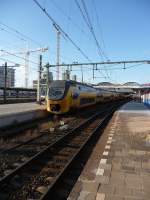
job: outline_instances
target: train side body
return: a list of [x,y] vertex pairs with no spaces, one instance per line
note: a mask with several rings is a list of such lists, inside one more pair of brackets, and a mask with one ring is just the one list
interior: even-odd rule
[[96,102],[96,95],[97,97],[96,91],[95,89],[89,86],[71,81],[53,81],[49,89],[48,94],[46,99],[47,101],[47,110],[50,112],[58,114],[65,113],[71,110],[72,109],[76,109],[82,107],[83,107],[97,103]]
[[60,114],[68,112],[73,109],[79,109],[83,107],[87,107],[91,105],[93,105],[99,102],[105,102],[119,99],[119,94],[114,92],[109,91],[100,89],[97,89],[89,85],[83,84],[81,83],[68,80],[69,81],[56,80],[58,81],[53,81],[50,86],[48,92],[46,99],[47,105],[47,111],[52,112],[50,113]]

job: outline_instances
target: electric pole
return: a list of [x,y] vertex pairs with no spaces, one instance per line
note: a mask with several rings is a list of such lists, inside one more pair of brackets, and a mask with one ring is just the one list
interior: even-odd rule
[[6,103],[6,96],[7,82],[7,62],[5,62],[4,69],[5,74],[4,75],[4,103]]
[[29,68],[29,55],[30,55],[29,51],[26,51],[25,56],[25,85],[26,89],[28,86],[28,82]]
[[60,60],[60,37],[61,33],[59,29],[60,28],[56,26],[58,25],[54,24],[53,25],[56,30],[57,34],[57,59],[56,63],[57,67],[57,77],[56,75],[57,80],[59,80],[60,66],[59,68]]
[[40,105],[41,101],[41,80],[42,66],[42,55],[40,55],[39,58],[39,64],[38,69],[39,67],[38,72],[38,76],[37,89],[37,101]]
[[82,80],[82,84],[84,80],[83,79],[83,69],[81,65],[81,70]]
[[60,33],[61,35],[60,31],[57,31],[57,80],[59,80],[59,76],[60,70],[59,71],[60,57]]
[[49,63],[47,63],[46,68],[46,94],[47,94],[49,86],[50,81],[49,78]]

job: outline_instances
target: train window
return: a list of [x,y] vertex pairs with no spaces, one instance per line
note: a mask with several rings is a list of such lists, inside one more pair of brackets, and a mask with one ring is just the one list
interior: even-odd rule
[[51,87],[50,86],[48,95],[50,99],[57,99],[57,100],[62,98],[64,94],[65,88],[61,87],[63,88],[59,87],[54,87],[56,88]]
[[62,99],[65,94],[66,91],[69,87],[69,83],[68,83],[64,81],[56,81],[52,82],[52,83],[49,88],[48,95],[49,99],[56,100]]

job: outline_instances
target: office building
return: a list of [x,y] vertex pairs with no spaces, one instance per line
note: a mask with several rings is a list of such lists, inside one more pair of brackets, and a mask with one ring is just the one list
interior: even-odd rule
[[[11,66],[9,67],[7,67],[7,76],[6,87],[14,87],[15,85],[15,69],[11,68]],[[4,87],[5,83],[5,67],[4,66],[0,66],[0,87]]]

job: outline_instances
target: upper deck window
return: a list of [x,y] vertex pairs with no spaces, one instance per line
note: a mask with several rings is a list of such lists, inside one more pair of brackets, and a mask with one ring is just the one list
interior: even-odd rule
[[59,100],[63,98],[67,89],[67,85],[66,81],[61,81],[62,80],[58,81],[53,81],[50,85],[48,93],[48,98],[52,100]]

